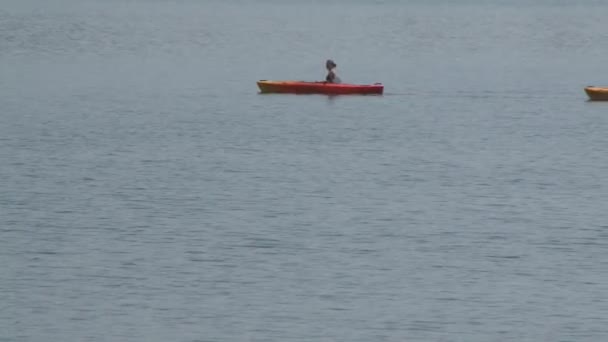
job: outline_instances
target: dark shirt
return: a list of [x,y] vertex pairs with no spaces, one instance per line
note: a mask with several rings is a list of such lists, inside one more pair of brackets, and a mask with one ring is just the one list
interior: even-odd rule
[[330,69],[326,77],[326,82],[333,83],[339,83],[341,82],[339,78],[332,69],[331,71]]

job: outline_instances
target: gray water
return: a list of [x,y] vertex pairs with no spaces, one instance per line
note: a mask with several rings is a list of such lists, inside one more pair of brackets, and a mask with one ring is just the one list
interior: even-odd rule
[[[597,1],[463,1],[159,1],[34,1],[2,0],[0,10],[0,341],[196,341],[223,342],[246,341],[608,341],[608,104],[588,102],[582,89],[587,85],[608,85],[608,3]],[[385,83],[385,96],[357,97],[258,95],[256,79],[322,79],[325,58],[333,58],[345,83]]]

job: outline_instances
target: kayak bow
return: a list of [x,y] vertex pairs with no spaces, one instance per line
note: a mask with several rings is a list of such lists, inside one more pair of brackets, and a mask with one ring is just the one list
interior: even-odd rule
[[584,89],[586,93],[592,101],[608,101],[608,88],[606,87],[599,87],[589,86]]

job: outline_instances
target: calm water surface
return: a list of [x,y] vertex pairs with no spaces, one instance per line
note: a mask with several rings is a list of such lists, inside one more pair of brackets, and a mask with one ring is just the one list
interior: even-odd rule
[[[608,85],[608,4],[602,1],[539,1],[532,5],[524,1],[255,1],[3,1],[0,7],[0,341],[282,341],[608,341],[608,104],[587,102],[582,88],[587,85]],[[257,94],[256,79],[322,79],[325,58],[336,59],[342,80],[355,83],[384,82],[386,94],[380,97],[278,96]]]

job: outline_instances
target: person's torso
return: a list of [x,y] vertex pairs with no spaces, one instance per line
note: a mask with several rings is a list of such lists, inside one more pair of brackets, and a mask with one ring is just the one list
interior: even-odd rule
[[335,69],[333,69],[329,71],[326,77],[326,81],[328,82],[337,83],[341,83],[341,80],[337,75],[335,71]]

